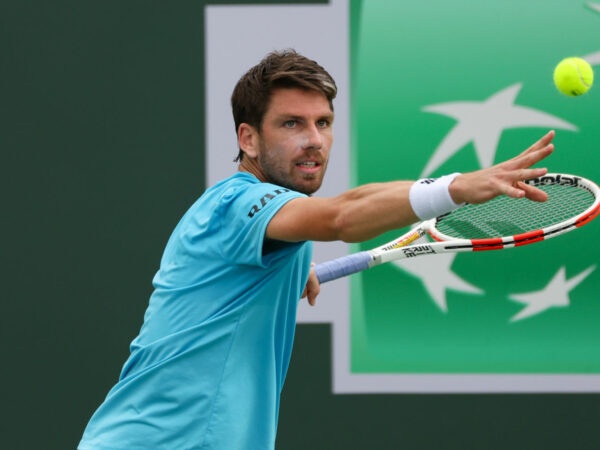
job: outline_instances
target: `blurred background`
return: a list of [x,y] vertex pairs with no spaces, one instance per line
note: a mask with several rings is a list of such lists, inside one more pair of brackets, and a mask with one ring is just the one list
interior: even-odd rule
[[[0,140],[4,209],[2,229],[1,399],[0,447],[8,449],[75,449],[87,421],[115,381],[140,326],[164,245],[181,215],[209,184],[235,170],[236,146],[227,97],[241,73],[272,49],[291,45],[329,68],[341,88],[336,107],[336,164],[321,195],[332,194],[358,182],[419,177],[426,167],[432,174],[481,168],[484,151],[471,141],[435,167],[427,164],[460,119],[431,112],[434,105],[463,102],[480,104],[502,92],[514,105],[544,113],[543,119],[506,123],[497,144],[485,153],[496,163],[525,148],[550,128],[557,128],[557,147],[567,149],[552,160],[553,169],[600,179],[597,151],[597,92],[575,99],[559,96],[551,82],[552,67],[565,56],[588,56],[594,65],[600,48],[600,5],[570,0],[434,1],[421,5],[406,1],[217,1],[183,0],[71,1],[11,0],[0,3]],[[325,287],[318,308],[301,307],[295,349],[282,400],[277,449],[600,449],[597,423],[600,418],[598,275],[594,270],[568,296],[570,307],[511,323],[521,307],[509,296],[542,289],[562,266],[569,279],[597,265],[596,223],[538,252],[514,253],[503,263],[498,256],[459,260],[451,267],[464,283],[436,297],[414,268],[391,266]],[[317,261],[350,251],[345,245],[317,246]],[[493,283],[475,268],[487,263],[498,276]],[[437,375],[432,386],[419,384],[423,373]],[[484,375],[519,375],[496,383]],[[523,267],[524,276],[509,278],[515,267]],[[449,372],[458,376],[458,383],[443,378]],[[466,380],[477,374],[475,390]]]

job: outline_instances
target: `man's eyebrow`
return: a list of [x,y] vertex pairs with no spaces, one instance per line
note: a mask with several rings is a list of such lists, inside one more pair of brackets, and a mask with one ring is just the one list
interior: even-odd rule
[[[306,120],[306,116],[293,113],[289,113],[283,112],[281,113],[276,115],[277,118],[288,120]],[[332,121],[334,118],[334,112],[329,112],[331,113],[327,113],[317,116],[317,120],[328,119],[326,120]]]

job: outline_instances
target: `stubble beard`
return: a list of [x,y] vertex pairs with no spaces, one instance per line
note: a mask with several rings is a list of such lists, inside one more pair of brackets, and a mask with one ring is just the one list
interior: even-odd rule
[[285,167],[279,164],[276,158],[272,158],[268,156],[268,151],[261,151],[259,155],[259,163],[266,180],[266,181],[291,190],[305,194],[310,196],[319,189],[322,184],[325,166],[321,175],[315,174],[302,174],[302,180],[307,182],[295,182],[293,174],[286,172]]

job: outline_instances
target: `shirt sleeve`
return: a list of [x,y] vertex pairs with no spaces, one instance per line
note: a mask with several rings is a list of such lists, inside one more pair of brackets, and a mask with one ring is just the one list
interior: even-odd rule
[[256,183],[243,188],[233,187],[225,191],[221,197],[220,201],[221,215],[221,230],[228,230],[223,240],[222,250],[224,258],[237,263],[264,266],[262,251],[268,224],[281,207],[294,198],[305,197],[307,195],[268,183]]

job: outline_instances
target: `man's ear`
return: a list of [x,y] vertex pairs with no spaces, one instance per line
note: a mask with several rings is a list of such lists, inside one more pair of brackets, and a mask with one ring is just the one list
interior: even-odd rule
[[252,158],[256,158],[258,155],[258,134],[255,128],[250,125],[246,123],[241,123],[238,128],[238,144],[239,148],[243,151],[246,157]]

